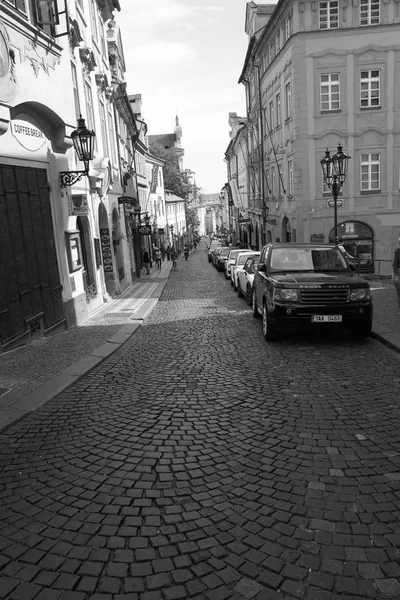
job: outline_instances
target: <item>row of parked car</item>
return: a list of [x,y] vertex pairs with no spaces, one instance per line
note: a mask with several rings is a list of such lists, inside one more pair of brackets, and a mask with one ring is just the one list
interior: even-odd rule
[[373,311],[372,300],[369,283],[355,272],[353,266],[339,246],[328,244],[271,243],[266,245],[259,251],[228,246],[222,246],[220,240],[212,240],[208,250],[208,261],[229,280],[239,297],[244,297],[256,318],[262,317],[264,338],[271,341],[277,338],[282,331],[294,331],[307,329],[342,328],[360,337],[366,337],[371,334]]

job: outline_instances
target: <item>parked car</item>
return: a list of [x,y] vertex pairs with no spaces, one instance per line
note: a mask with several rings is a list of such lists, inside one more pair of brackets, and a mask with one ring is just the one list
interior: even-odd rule
[[233,287],[235,292],[237,291],[238,273],[241,269],[242,270],[247,259],[251,256],[257,257],[260,256],[260,252],[255,252],[251,250],[244,250],[239,253],[236,257],[235,261],[231,267],[231,284]]
[[367,281],[355,274],[336,245],[324,244],[319,245],[313,244],[268,244],[263,247],[254,276],[252,300],[253,316],[263,316],[263,333],[266,340],[274,340],[278,333],[284,330],[337,328],[342,327],[351,331],[361,337],[367,337],[371,333],[373,309],[370,287]]
[[224,274],[226,279],[230,280],[231,268],[231,267],[234,263],[237,255],[245,251],[245,249],[231,248],[225,264],[225,272]]
[[207,253],[209,262],[212,262],[212,253],[214,250],[222,245],[220,240],[212,240],[209,245]]
[[237,289],[238,297],[242,297],[244,295],[248,305],[251,306],[252,302],[252,296],[254,275],[255,269],[258,263],[258,257],[254,258],[250,256],[246,261],[243,268],[238,271],[238,276]]
[[231,247],[227,246],[223,246],[225,247],[222,247],[220,252],[217,258],[216,265],[217,270],[220,271],[224,271],[225,265],[225,263],[229,254],[231,250]]
[[222,246],[219,246],[213,250],[211,260],[212,265],[216,268],[217,266],[217,258],[222,248]]

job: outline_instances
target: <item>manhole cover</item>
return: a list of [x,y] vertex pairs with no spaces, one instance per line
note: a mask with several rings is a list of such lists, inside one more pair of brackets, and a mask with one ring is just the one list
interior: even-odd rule
[[10,388],[1,388],[0,386],[0,396],[4,395],[5,394],[10,391]]

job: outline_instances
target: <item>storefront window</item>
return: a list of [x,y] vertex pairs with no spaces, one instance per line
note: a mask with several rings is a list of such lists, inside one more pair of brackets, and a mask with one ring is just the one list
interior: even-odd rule
[[[338,224],[338,236],[339,242],[345,249],[356,261],[356,269],[365,272],[374,272],[374,237],[372,229],[364,223],[356,221],[349,221]],[[334,243],[334,229],[332,229],[329,235],[329,242]]]

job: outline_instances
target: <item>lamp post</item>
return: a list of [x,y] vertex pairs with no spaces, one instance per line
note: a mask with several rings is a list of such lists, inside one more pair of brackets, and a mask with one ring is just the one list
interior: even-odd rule
[[331,157],[330,152],[327,148],[325,156],[320,162],[323,173],[324,181],[331,191],[333,196],[334,204],[334,242],[337,246],[339,242],[338,235],[337,212],[337,199],[339,194],[346,179],[349,161],[351,157],[343,152],[342,146],[339,144],[337,149],[337,153],[332,156]]
[[87,128],[84,119],[81,115],[78,119],[78,128],[72,132],[71,136],[78,159],[84,163],[85,171],[66,171],[60,172],[61,187],[64,188],[73,184],[82,179],[82,177],[88,175],[89,169],[89,163],[93,158],[95,133]]

